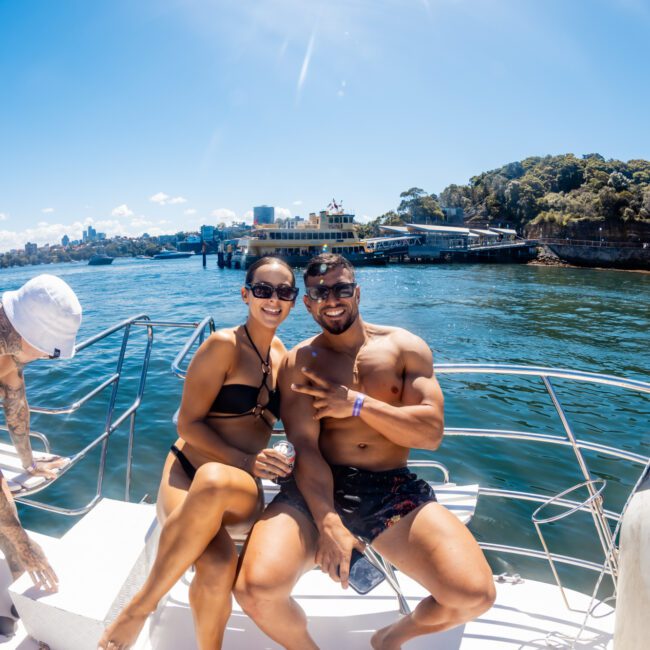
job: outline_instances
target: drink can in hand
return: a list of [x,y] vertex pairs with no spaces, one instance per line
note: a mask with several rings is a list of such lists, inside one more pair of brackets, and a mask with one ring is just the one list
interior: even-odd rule
[[289,465],[293,468],[295,463],[296,453],[293,444],[288,441],[284,440],[278,442],[273,445],[273,449],[284,455]]

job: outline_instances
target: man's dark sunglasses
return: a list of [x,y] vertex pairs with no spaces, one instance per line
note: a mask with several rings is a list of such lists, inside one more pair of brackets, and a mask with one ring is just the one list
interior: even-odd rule
[[250,290],[255,298],[262,299],[270,299],[275,292],[279,300],[286,301],[295,301],[299,292],[298,288],[287,285],[274,286],[266,283],[259,283],[251,284],[247,283],[245,287]]
[[331,292],[338,299],[342,299],[351,298],[354,294],[357,284],[353,282],[351,283],[338,283],[332,286],[321,285],[306,287],[306,293],[311,300],[326,300]]

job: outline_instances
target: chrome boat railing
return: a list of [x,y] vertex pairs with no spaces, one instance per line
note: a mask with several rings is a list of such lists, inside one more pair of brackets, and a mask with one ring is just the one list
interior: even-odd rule
[[[66,508],[28,498],[32,494],[47,488],[51,483],[24,492],[17,500],[22,504],[62,515],[77,516],[89,512],[101,498],[106,466],[109,437],[128,420],[129,424],[124,492],[126,502],[130,500],[133,454],[135,435],[136,413],[142,402],[154,337],[154,328],[190,328],[195,330],[183,349],[187,355],[194,343],[203,341],[206,329],[214,332],[214,321],[209,317],[200,322],[185,322],[153,321],[145,314],[139,314],[106,329],[77,345],[75,359],[81,353],[112,335],[123,334],[114,372],[96,381],[91,389],[71,404],[62,407],[30,406],[30,413],[58,416],[74,413],[102,394],[107,388],[111,389],[105,414],[103,429],[91,442],[70,457],[70,462],[60,470],[56,480],[68,472],[100,445],[101,446],[95,494],[83,507]],[[116,404],[127,351],[134,328],[146,328],[146,341],[140,362],[140,372],[135,395],[130,403],[116,414]],[[51,445],[46,435],[33,430],[29,435],[40,440],[47,453],[51,452]],[[182,372],[179,367],[172,365],[173,372]],[[7,431],[6,425],[0,429]]]
[[[483,486],[479,491],[482,496],[537,503],[566,509],[565,517],[581,510],[590,513],[605,557],[602,563],[550,552],[538,528],[550,518],[538,516],[540,508],[536,511],[534,523],[544,550],[481,541],[483,550],[547,560],[550,564],[559,587],[563,588],[558,574],[554,569],[554,562],[598,572],[598,586],[605,575],[610,575],[616,585],[617,567],[616,539],[620,525],[620,518],[631,498],[631,493],[621,513],[605,509],[600,489],[593,484],[597,480],[592,474],[582,452],[589,451],[643,466],[640,476],[650,465],[650,459],[640,454],[579,439],[575,434],[551,380],[557,378],[617,387],[650,395],[650,383],[601,374],[554,368],[493,364],[439,364],[434,367],[438,375],[477,374],[531,376],[540,378],[563,426],[564,436],[501,429],[447,428],[444,435],[520,440],[571,447],[584,480],[583,485],[589,496],[583,501],[565,498],[572,488],[557,496]],[[77,346],[78,353],[111,335],[123,331],[121,347],[114,372],[101,380],[82,397],[69,406],[60,408],[32,407],[31,412],[58,415],[74,412],[108,388],[112,389],[106,413],[104,430],[93,441],[72,457],[72,461],[61,473],[67,472],[97,446],[102,445],[96,493],[86,507],[67,509],[22,498],[23,503],[61,514],[78,515],[89,511],[100,498],[105,468],[108,439],[117,428],[129,419],[129,431],[125,485],[125,500],[130,500],[130,491],[136,412],[142,401],[153,340],[154,327],[190,328],[194,330],[170,365],[173,374],[184,380],[186,369],[192,350],[205,339],[206,332],[215,331],[214,319],[208,317],[199,322],[187,323],[152,321],[145,315],[139,315],[107,329]],[[141,371],[135,398],[119,415],[115,415],[115,403],[130,333],[134,327],[146,327],[147,341],[141,362]],[[449,482],[449,472],[443,464],[429,460],[414,460],[414,464],[438,469],[442,472],[444,482]],[[49,443],[44,435],[35,433],[49,450]],[[284,431],[277,429],[273,435],[281,435]],[[609,521],[617,523],[613,532]]]
[[[618,521],[621,515],[605,510],[601,493],[605,486],[598,490],[594,486],[595,478],[590,471],[582,451],[586,450],[641,465],[645,468],[650,463],[650,458],[610,446],[579,440],[575,434],[551,380],[557,378],[617,387],[642,393],[650,394],[650,383],[609,375],[555,368],[499,364],[440,364],[435,366],[436,374],[477,374],[525,376],[533,376],[541,379],[562,424],[566,437],[528,432],[487,429],[473,429],[451,428],[445,430],[445,435],[460,435],[478,437],[515,439],[567,446],[571,446],[584,481],[583,485],[590,495],[582,503],[563,498],[564,494],[574,491],[575,486],[554,497],[490,488],[480,488],[480,495],[510,498],[539,502],[546,506],[551,504],[569,510],[569,514],[579,510],[591,512],[594,525],[604,555],[607,571],[616,587],[618,564],[614,535],[606,519]],[[604,566],[564,556],[555,556],[549,552],[538,524],[552,521],[557,518],[543,518],[536,522],[534,516],[533,521],[559,587],[563,588],[553,562],[561,562],[601,572]],[[490,550],[500,550],[504,552],[539,557],[537,550],[498,545],[490,545]]]

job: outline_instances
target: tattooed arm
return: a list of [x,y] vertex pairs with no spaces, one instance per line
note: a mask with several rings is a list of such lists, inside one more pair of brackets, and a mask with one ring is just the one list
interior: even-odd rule
[[31,446],[29,438],[30,418],[29,409],[26,397],[22,367],[16,363],[16,369],[0,378],[0,394],[2,398],[7,427],[13,443],[24,468],[29,468],[32,464],[33,459]]
[[14,501],[4,477],[0,474],[1,487],[0,492],[0,548],[3,552],[14,579],[18,578],[26,569],[29,573],[31,578],[36,586],[43,586],[50,590],[57,590],[58,579],[39,545],[28,537],[19,521]]
[[0,396],[4,409],[7,428],[22,464],[31,474],[52,478],[56,477],[58,469],[67,463],[67,460],[60,457],[54,456],[47,460],[33,461],[33,457],[29,435],[30,425],[30,414],[26,397],[22,366],[23,365],[13,360],[13,368],[0,376]]

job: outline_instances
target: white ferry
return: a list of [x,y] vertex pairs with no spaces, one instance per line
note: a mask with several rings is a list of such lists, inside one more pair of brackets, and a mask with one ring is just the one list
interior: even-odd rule
[[290,219],[284,223],[255,225],[251,236],[241,238],[232,259],[233,267],[245,269],[263,256],[278,256],[293,266],[303,266],[314,256],[325,252],[341,254],[355,265],[375,265],[388,263],[387,252],[368,247],[358,234],[353,214],[344,212],[336,203],[332,209],[310,214],[306,220]]
[[[472,384],[478,375],[538,378],[559,420],[556,434],[501,428],[446,428],[445,436],[463,436],[470,454],[473,439],[522,441],[527,454],[532,443],[540,444],[539,469],[547,458],[549,477],[556,458],[542,451],[549,445],[568,448],[575,457],[576,486],[556,485],[557,494],[510,490],[508,482],[495,485],[456,485],[452,480],[452,470],[437,462],[422,460],[412,463],[428,479],[441,476],[434,484],[439,500],[466,524],[472,519],[478,500],[498,498],[504,507],[490,540],[480,540],[481,547],[500,558],[521,556],[550,565],[553,585],[527,573],[495,575],[497,598],[493,608],[475,620],[442,633],[419,637],[405,644],[405,650],[499,650],[557,648],[643,650],[650,640],[650,536],[650,462],[645,445],[634,451],[625,439],[618,448],[577,437],[554,386],[556,380],[591,391],[613,386],[629,395],[628,408],[633,409],[650,394],[650,383],[613,376],[551,368],[489,364],[436,365],[438,375],[452,374]],[[0,637],[1,649],[95,650],[102,631],[142,583],[154,556],[159,532],[154,505],[130,494],[136,413],[142,402],[155,331],[177,327],[194,329],[172,363],[172,371],[182,379],[192,351],[215,326],[211,317],[197,323],[154,322],[142,313],[110,328],[77,345],[75,363],[86,362],[93,373],[93,344],[105,354],[108,337],[114,336],[115,366],[107,376],[94,376],[90,391],[70,405],[58,408],[31,406],[31,411],[63,419],[63,424],[73,427],[75,420],[68,417],[91,401],[104,399],[107,414],[95,440],[84,442],[55,480],[65,481],[65,475],[95,451],[100,455],[97,482],[85,506],[70,509],[31,497],[53,481],[24,474],[13,447],[0,443],[0,465],[18,501],[59,516],[83,516],[62,536],[29,533],[43,548],[61,580],[58,594],[35,588],[26,574],[12,584],[8,568],[0,553],[0,606],[5,614],[13,603],[20,616],[14,637]],[[293,594],[306,611],[313,636],[322,650],[367,650],[373,632],[412,610],[427,592],[374,553],[368,558],[385,573],[386,580],[366,596],[342,588],[317,569],[304,574]],[[134,648],[141,650],[196,650],[188,593],[192,572],[188,571],[149,619]],[[228,624],[223,647],[227,650],[274,650],[278,649],[235,604]],[[107,464],[107,445],[118,434],[127,438],[124,500],[105,498],[103,487],[104,472],[115,473]],[[613,511],[605,479],[595,475],[590,465],[606,458],[614,458],[619,471],[633,487],[624,504]],[[559,521],[570,531],[590,532],[598,551],[580,547],[581,557],[572,556],[549,531]],[[568,567],[593,575],[593,587],[568,590],[560,567]],[[514,529],[536,531],[541,547],[532,549],[513,545]],[[519,507],[532,503],[529,524],[515,523],[509,503]],[[140,377],[122,372],[127,354],[131,361],[139,359]],[[51,445],[44,434],[32,432],[46,451]],[[279,487],[267,481],[264,488],[268,500]],[[606,479],[616,484],[618,477],[609,474]]]

